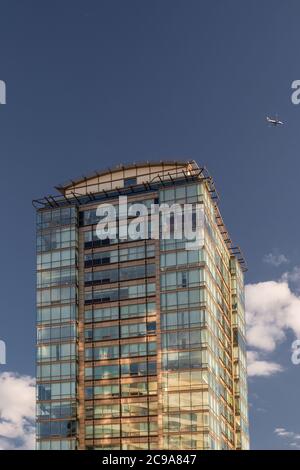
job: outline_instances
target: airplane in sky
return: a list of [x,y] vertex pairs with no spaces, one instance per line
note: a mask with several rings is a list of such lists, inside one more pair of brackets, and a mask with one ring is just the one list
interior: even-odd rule
[[268,123],[275,127],[279,125],[283,125],[284,123],[277,118],[271,118],[268,116],[267,115],[266,119]]

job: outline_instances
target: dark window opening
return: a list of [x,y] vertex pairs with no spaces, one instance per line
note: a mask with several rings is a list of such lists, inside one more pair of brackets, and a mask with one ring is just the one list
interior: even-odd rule
[[137,184],[137,179],[135,178],[125,178],[124,181],[124,187],[128,187],[133,186]]

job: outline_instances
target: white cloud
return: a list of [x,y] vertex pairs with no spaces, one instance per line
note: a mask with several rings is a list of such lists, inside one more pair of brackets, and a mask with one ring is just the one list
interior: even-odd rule
[[0,375],[0,450],[5,450],[12,449],[16,450],[27,449],[35,449],[35,427],[34,423],[35,415],[35,381],[32,377],[19,375],[11,372],[5,372]]
[[247,337],[248,345],[264,351],[273,352],[278,344],[285,339],[285,332],[289,330],[293,331],[296,337],[300,335],[300,298],[290,290],[287,282],[283,281],[269,281],[246,286],[246,307]]
[[274,431],[275,434],[281,437],[294,437],[295,435],[295,433],[288,431],[284,428],[276,428]]
[[275,428],[274,433],[276,434],[280,434],[281,432],[285,432],[285,428]]
[[289,443],[289,447],[290,446],[297,449],[300,448],[300,434],[290,431],[288,431],[284,428],[275,428],[274,432],[278,437],[282,438],[293,441]]
[[296,266],[298,267],[294,267],[293,270],[289,272],[285,272],[282,276],[282,281],[290,283],[295,285],[297,291],[299,290],[300,286],[300,267]]
[[259,359],[259,353],[255,351],[248,351],[247,356],[248,368],[247,366],[248,372],[248,376],[268,376],[273,375],[284,370],[280,364]]
[[294,442],[293,442],[289,444],[290,446],[295,448],[300,449],[300,445],[298,443]]
[[269,355],[274,352],[277,346],[286,339],[286,335],[287,331],[292,331],[296,338],[300,338],[300,296],[297,292],[293,292],[289,286],[289,282],[298,283],[300,288],[300,268],[295,268],[289,273],[285,273],[279,281],[269,281],[246,285],[245,291],[246,305],[247,341],[251,350],[248,354],[248,372],[250,376],[269,376],[284,371],[280,364],[267,360]]
[[270,253],[266,255],[265,255],[263,259],[264,262],[273,266],[278,267],[283,264],[285,264],[289,262],[288,258],[283,254],[279,254]]

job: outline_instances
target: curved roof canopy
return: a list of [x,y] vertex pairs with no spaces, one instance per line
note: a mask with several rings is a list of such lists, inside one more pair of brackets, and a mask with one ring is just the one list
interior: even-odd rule
[[55,187],[60,192],[66,196],[74,192],[81,195],[89,192],[105,190],[111,190],[115,188],[122,188],[125,184],[124,180],[131,179],[135,179],[135,184],[140,184],[150,182],[155,178],[159,177],[163,179],[168,176],[170,172],[176,177],[177,172],[182,174],[182,170],[188,171],[195,170],[200,170],[197,164],[194,160],[182,161],[177,161],[166,160],[168,161],[150,162],[143,162],[124,165],[118,165],[115,167],[100,171],[95,171],[92,175],[80,177]]

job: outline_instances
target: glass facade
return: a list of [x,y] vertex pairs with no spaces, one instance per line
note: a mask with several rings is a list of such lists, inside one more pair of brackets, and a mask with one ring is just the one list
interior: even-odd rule
[[232,341],[233,335],[231,319],[230,255],[216,223],[213,203],[208,195],[204,185],[194,185],[187,189],[183,187],[160,191],[160,200],[170,199],[184,203],[194,202],[196,197],[204,205],[205,219],[204,247],[200,250],[188,251],[184,249],[181,242],[171,241],[161,243],[161,304],[162,389],[163,442],[162,447],[166,449],[231,449],[236,447],[235,436],[233,372]]
[[[84,361],[85,415],[84,424],[85,448],[113,448],[124,449],[157,447],[157,352],[156,329],[156,269],[155,260],[156,252],[154,242],[144,240],[125,244],[109,251],[102,247],[86,247],[84,251],[84,318],[85,322],[84,335]],[[87,231],[91,232],[94,228],[86,227],[83,236],[85,240]]]
[[77,385],[78,363],[77,343],[78,331],[78,212],[76,207],[42,211],[37,213],[37,385],[37,432],[38,438],[37,449],[56,449],[61,450],[77,448],[78,429],[77,412]]
[[[124,174],[124,191],[131,191],[128,196],[128,209],[135,203],[145,203],[149,209],[154,202],[170,204],[201,204],[205,212],[204,246],[193,250],[186,250],[186,240],[166,239],[120,240],[117,232],[115,240],[98,240],[95,227],[99,220],[96,210],[99,203],[86,196],[69,198],[72,204],[66,207],[47,207],[37,211],[37,387],[38,449],[168,449],[172,450],[221,449],[245,449],[249,448],[243,273],[240,264],[225,240],[209,183],[200,176],[178,173],[165,184],[159,177],[153,187],[142,184],[139,175]],[[110,199],[118,215],[117,193]]]

